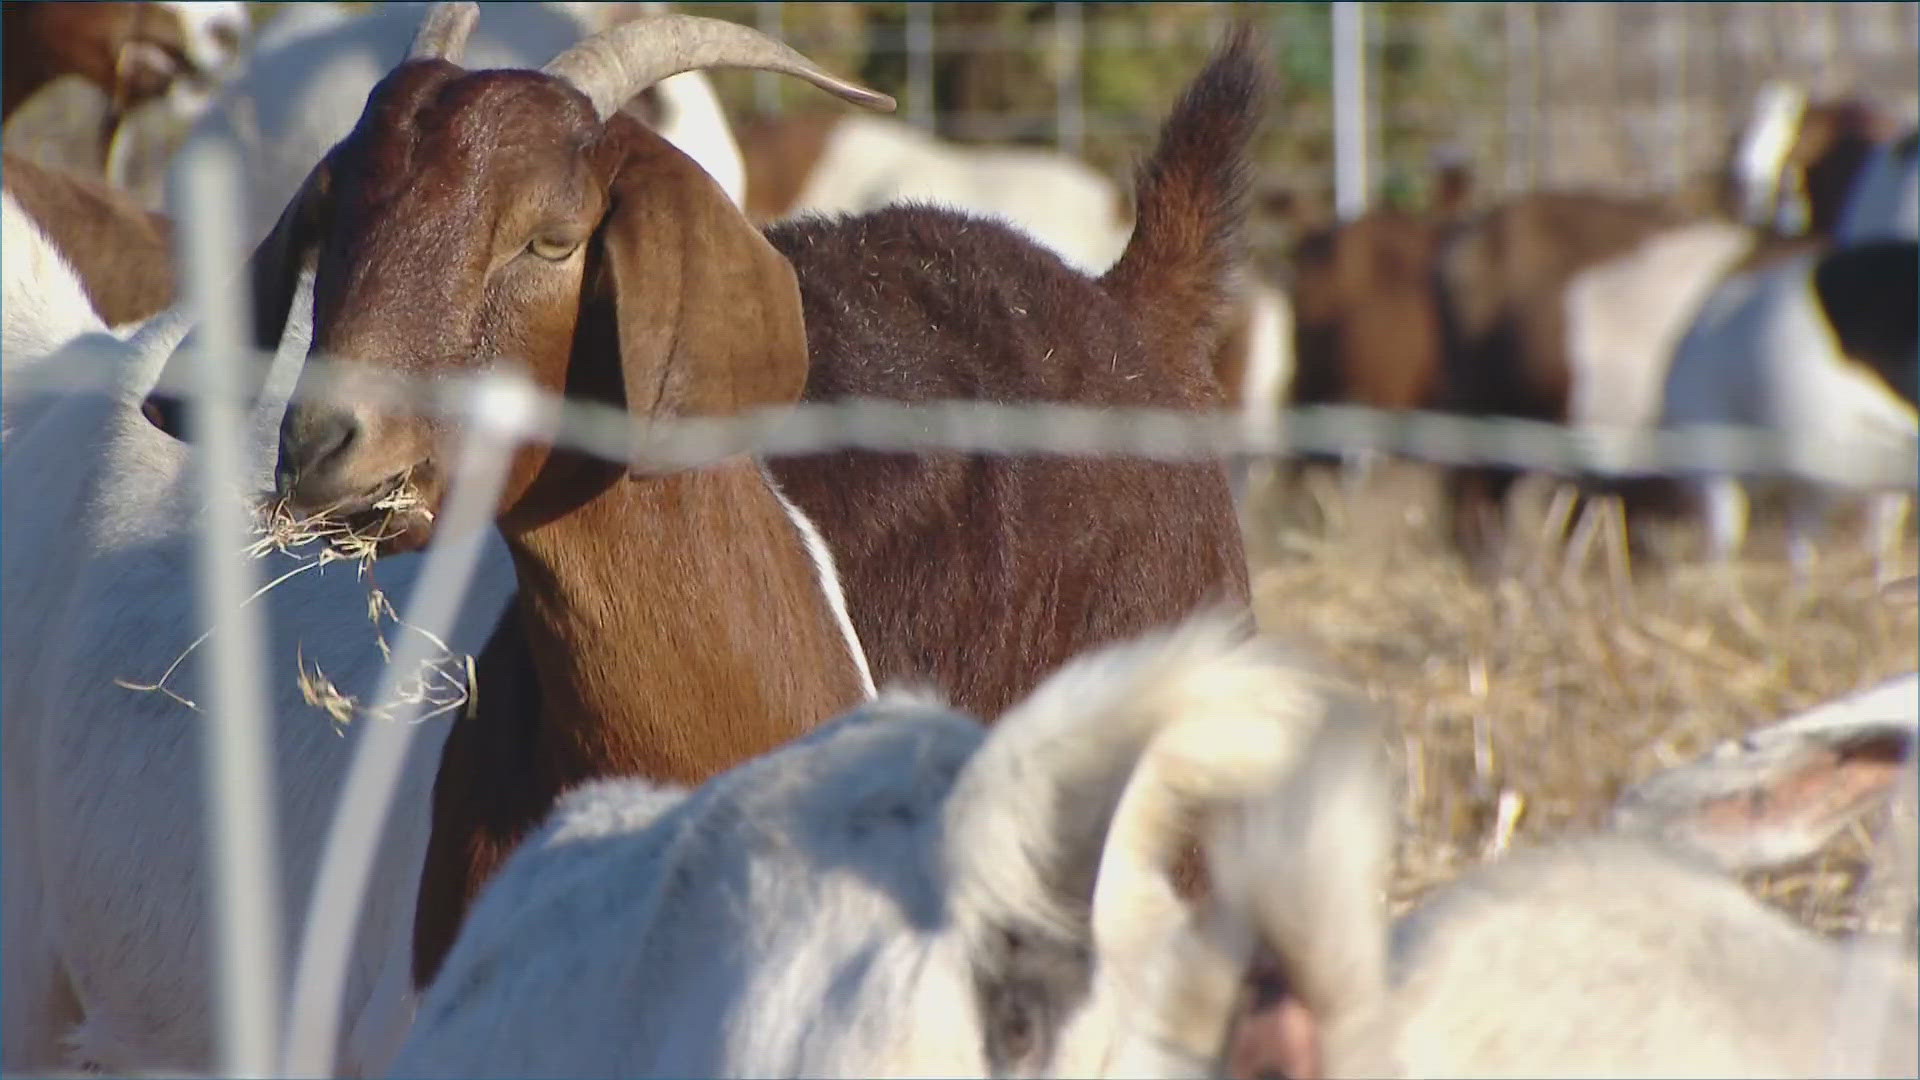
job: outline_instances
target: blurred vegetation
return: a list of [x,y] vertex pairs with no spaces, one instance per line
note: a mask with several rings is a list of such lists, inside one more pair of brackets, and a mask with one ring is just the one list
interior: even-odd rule
[[[1256,154],[1263,178],[1317,204],[1331,201],[1331,20],[1329,3],[1110,3],[1081,3],[1084,48],[1081,81],[1086,123],[1083,157],[1119,178],[1148,149],[1156,125],[1232,19],[1252,19],[1267,39],[1281,82]],[[931,73],[939,134],[959,142],[987,136],[1045,145],[1054,143],[1059,83],[1067,60],[1056,4],[1014,1],[997,3],[931,2],[934,56]],[[1481,35],[1433,32],[1480,7],[1479,19],[1498,18],[1497,5],[1376,3],[1368,5],[1369,37],[1379,44],[1369,76],[1381,101],[1416,102],[1417,114],[1384,115],[1375,151],[1380,196],[1394,202],[1417,203],[1425,198],[1427,159],[1433,135],[1423,118],[1450,115],[1488,91],[1499,55]],[[830,69],[849,73],[900,98],[902,116],[910,113],[906,49],[907,3],[822,2],[782,4],[780,36]],[[796,80],[778,80],[778,109],[787,114],[831,111],[846,107]],[[717,71],[714,82],[732,114],[746,116],[759,112],[753,75]],[[756,25],[759,4],[725,2],[682,5],[684,9]]]

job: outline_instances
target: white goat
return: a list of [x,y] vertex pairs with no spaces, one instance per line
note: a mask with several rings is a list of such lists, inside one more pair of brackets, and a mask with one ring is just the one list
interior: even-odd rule
[[1884,238],[1920,239],[1920,132],[1910,132],[1900,139],[1877,145],[1849,190],[1847,200],[1835,227],[1835,240],[1842,245]]
[[1203,617],[1172,632],[1104,648],[1064,666],[991,729],[920,696],[891,693],[685,794],[636,781],[603,781],[574,790],[483,892],[437,980],[425,993],[414,1032],[393,1069],[396,1076],[549,1076],[1208,1075],[1223,1045],[1248,962],[1245,937],[1177,896],[1169,876],[1185,831],[1202,813],[1270,789],[1318,725],[1338,722],[1338,699],[1260,640],[1241,640],[1230,621]]
[[47,235],[19,205],[10,190],[0,194],[0,249],[6,253],[0,261],[0,443],[22,422],[28,401],[45,402],[28,390],[33,380],[46,373],[52,355],[63,345],[81,335],[105,330],[71,265]]
[[[0,844],[0,899],[6,948],[0,951],[6,1072],[53,1071],[84,1062],[115,1072],[213,1069],[213,968],[201,715],[165,694],[120,686],[156,681],[204,629],[192,567],[200,497],[193,450],[152,428],[138,410],[143,393],[188,326],[182,311],[160,314],[124,342],[97,331],[44,362],[72,366],[98,353],[125,375],[120,389],[61,395],[9,438],[0,474],[4,640],[0,647],[0,712],[4,721],[4,842]],[[369,585],[344,563],[292,577],[261,597],[265,686],[269,692],[284,929],[297,942],[341,781],[368,719],[342,730],[302,699],[299,661],[365,704],[385,667],[368,617]],[[340,1058],[349,1074],[378,1073],[396,1050],[412,1013],[406,960],[433,773],[448,720],[425,723],[390,820],[348,972]],[[514,578],[502,543],[491,540],[450,647],[476,654],[504,604]],[[278,420],[296,368],[283,363],[251,425],[252,489],[265,489]],[[403,612],[420,556],[382,559],[373,576]],[[297,300],[281,355],[304,356],[311,300]],[[189,701],[202,699],[200,664],[190,657],[166,684]],[[294,560],[276,554],[258,564],[262,580],[288,572]],[[50,271],[37,284],[58,287]]]
[[[391,2],[364,13],[318,3],[287,5],[282,14],[264,27],[245,71],[229,83],[196,130],[226,134],[238,140],[248,155],[252,219],[246,237],[250,243],[265,235],[314,165],[357,124],[371,90],[403,57],[421,18],[421,4]],[[536,68],[595,29],[665,6],[660,4],[516,3],[490,5],[468,41],[465,63],[468,68]],[[745,164],[705,73],[689,72],[659,82],[657,88],[664,115],[656,130],[707,170],[738,206],[744,199]]]
[[[1843,945],[1820,937],[1757,901],[1730,877],[1644,840],[1594,835],[1507,855],[1430,894],[1389,929],[1381,896],[1390,859],[1393,820],[1387,778],[1376,756],[1365,758],[1313,752],[1281,794],[1222,829],[1211,848],[1213,873],[1229,912],[1257,923],[1314,1020],[1323,1077],[1760,1077],[1911,1076],[1920,1059],[1920,976],[1911,959],[1866,939]],[[1276,1042],[1300,1034],[1244,1026],[1236,1033],[1235,1060],[1248,1063],[1270,1059]],[[1841,1012],[1842,1001],[1884,1005],[1885,1024],[1854,1025]]]
[[860,212],[906,201],[934,203],[993,217],[1012,224],[1090,275],[1102,273],[1118,258],[1131,234],[1131,223],[1125,219],[1120,189],[1104,175],[1072,157],[1048,150],[1007,146],[962,146],[940,140],[900,120],[849,114],[837,119],[788,214]]
[[[1916,248],[1911,241],[1855,245],[1800,256],[1728,278],[1708,297],[1676,350],[1666,378],[1660,423],[1675,430],[1694,425],[1755,425],[1772,429],[1792,443],[1811,448],[1846,451],[1857,459],[1872,461],[1875,455],[1910,456],[1920,422],[1914,407],[1914,379]],[[1747,507],[1743,487],[1729,476],[1700,482],[1714,555],[1725,558],[1736,552],[1745,538]],[[1827,485],[1790,483],[1790,554],[1796,566],[1806,566],[1829,497]],[[1883,574],[1911,495],[1905,489],[1879,492],[1874,499],[1874,543]]]

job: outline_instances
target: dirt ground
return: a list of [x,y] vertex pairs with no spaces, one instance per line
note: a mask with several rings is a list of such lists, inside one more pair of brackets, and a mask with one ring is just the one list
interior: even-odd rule
[[[1858,519],[1836,514],[1813,570],[1797,584],[1785,561],[1781,524],[1758,517],[1743,562],[1719,572],[1698,560],[1698,525],[1681,519],[1656,524],[1657,557],[1609,563],[1607,544],[1595,542],[1584,567],[1566,571],[1566,545],[1539,543],[1553,484],[1536,480],[1515,494],[1512,519],[1518,535],[1506,573],[1477,579],[1445,544],[1435,471],[1415,464],[1386,464],[1351,489],[1326,472],[1250,487],[1245,513],[1257,616],[1266,629],[1321,659],[1389,711],[1397,727],[1404,831],[1392,896],[1395,910],[1506,845],[1597,825],[1622,786],[1691,758],[1723,739],[1916,666],[1920,637],[1913,608],[1887,602],[1878,591]],[[1870,817],[1806,863],[1748,879],[1755,893],[1824,932],[1881,926],[1863,889],[1866,843],[1879,824]],[[1895,573],[1913,574],[1917,550],[1910,520]]]

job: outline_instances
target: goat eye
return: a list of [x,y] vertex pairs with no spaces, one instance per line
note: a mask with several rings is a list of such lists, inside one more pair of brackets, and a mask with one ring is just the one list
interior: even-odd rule
[[529,243],[527,251],[546,261],[557,262],[563,261],[572,255],[581,245],[580,241],[560,238],[538,237]]

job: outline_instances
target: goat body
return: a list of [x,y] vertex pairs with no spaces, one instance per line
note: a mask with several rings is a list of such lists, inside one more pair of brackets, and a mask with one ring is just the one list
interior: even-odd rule
[[1265,791],[1320,725],[1336,722],[1328,687],[1269,647],[1212,618],[1098,650],[1052,674],[992,728],[923,697],[895,692],[688,791],[630,780],[593,783],[571,792],[482,895],[393,1070],[394,1075],[1206,1076],[1224,1038],[1247,961],[1241,939],[1210,923],[1206,904],[1176,897],[1169,868],[1182,822]]
[[38,225],[76,272],[94,309],[109,326],[121,326],[148,318],[172,302],[175,286],[171,247],[172,224],[163,216],[143,209],[122,192],[96,180],[38,164],[9,152],[4,157],[4,185],[9,197]]
[[[1500,416],[1580,426],[1640,428],[1655,422],[1669,358],[1711,289],[1727,274],[1785,256],[1785,245],[1764,243],[1754,231],[1711,218],[1690,217],[1664,202],[1557,191],[1522,197],[1462,223],[1446,240],[1439,259],[1440,308],[1445,337],[1444,409],[1470,415]],[[1472,466],[1452,470],[1448,483],[1455,543],[1470,554],[1487,555],[1499,533],[1504,498],[1520,471],[1501,466]],[[1579,478],[1583,488],[1625,495],[1632,509],[1667,508],[1674,499],[1666,484],[1654,478]]]
[[783,118],[743,128],[742,144],[751,182],[748,209],[759,221],[773,221],[806,214],[834,215],[875,210],[900,202],[929,203],[1003,221],[1056,251],[1074,267],[1092,275],[1102,272],[1118,258],[1127,241],[1126,206],[1121,192],[1104,176],[1078,160],[1056,152],[1018,147],[960,146],[929,136],[903,121],[858,115]]
[[[1142,171],[1135,231],[1121,259],[1098,280],[1086,278],[1006,225],[935,207],[893,206],[856,217],[799,219],[772,226],[767,236],[797,269],[811,358],[805,397],[816,402],[858,395],[910,402],[950,398],[1207,409],[1222,401],[1208,358],[1229,293],[1243,195],[1242,152],[1257,115],[1260,76],[1245,42],[1238,39],[1204,69],[1166,122],[1159,146]],[[849,451],[782,458],[769,464],[783,491],[818,524],[847,582],[847,602],[877,680],[928,680],[968,712],[991,719],[1073,654],[1174,620],[1213,600],[1246,597],[1246,564],[1226,478],[1221,467],[1128,460],[889,454]]]
[[[1380,748],[1334,756],[1335,740],[1303,754],[1293,776],[1262,807],[1230,822],[1232,840],[1215,840],[1213,869],[1229,910],[1254,923],[1313,1015],[1325,1077],[1715,1077],[1909,1075],[1920,1057],[1920,974],[1911,960],[1868,940],[1836,944],[1768,908],[1715,868],[1642,839],[1602,835],[1562,840],[1485,863],[1428,894],[1389,928],[1381,897],[1391,859],[1394,816]],[[1249,1064],[1273,1057],[1274,1031],[1245,1025],[1235,1035],[1234,1059]],[[1885,1025],[1863,1033],[1844,1012],[1855,1001],[1884,1007]]]
[[1847,202],[1835,226],[1836,243],[1848,244],[1877,239],[1899,238],[1920,240],[1920,132],[1911,131],[1900,139],[1878,145],[1849,190]]
[[[1779,431],[1787,440],[1834,449],[1856,446],[1860,452],[1910,453],[1916,426],[1916,316],[1912,297],[1920,251],[1912,240],[1887,240],[1801,254],[1787,261],[1732,276],[1718,287],[1677,349],[1666,381],[1661,424],[1676,429],[1699,424],[1753,425]],[[1708,507],[1711,538],[1717,555],[1732,555],[1743,541],[1746,521],[1745,498],[1730,478],[1708,478],[1699,489]],[[1822,502],[1821,485],[1798,482],[1790,512],[1795,558],[1804,561]],[[1885,520],[1896,508],[1888,504],[1879,511]]]
[[[76,367],[90,353],[122,368],[122,388],[56,395],[10,434],[0,475],[4,483],[4,663],[4,843],[0,845],[5,1069],[11,1073],[58,1072],[85,1063],[111,1073],[215,1069],[215,992],[202,714],[182,701],[204,701],[203,616],[192,574],[201,499],[191,449],[155,430],[139,412],[139,394],[187,328],[179,312],[166,312],[123,342],[95,330],[44,363]],[[382,560],[365,581],[348,562],[295,574],[256,600],[266,634],[262,644],[284,932],[298,941],[338,793],[362,732],[384,720],[361,716],[344,729],[307,699],[301,676],[314,672],[365,707],[386,668],[368,605],[375,584],[403,611],[421,559],[407,555]],[[448,721],[422,721],[375,867],[347,972],[339,1057],[345,1075],[376,1075],[390,1059],[411,1017],[406,958],[417,878],[426,840],[431,776]],[[504,548],[490,541],[448,645],[456,656],[477,651],[515,583]],[[249,425],[250,485],[263,486],[287,382],[276,381]],[[262,579],[286,573],[318,554],[312,547],[258,563]],[[286,333],[290,351],[305,348],[303,316]],[[130,688],[156,682],[185,653],[162,691]],[[8,235],[9,274],[24,256]],[[9,332],[20,309],[8,303]]]
[[232,2],[170,2],[24,3],[7,6],[0,34],[4,49],[0,116],[9,116],[37,90],[61,75],[78,74],[108,94],[116,113],[122,113],[143,101],[210,78],[236,57],[249,25],[244,4]]

